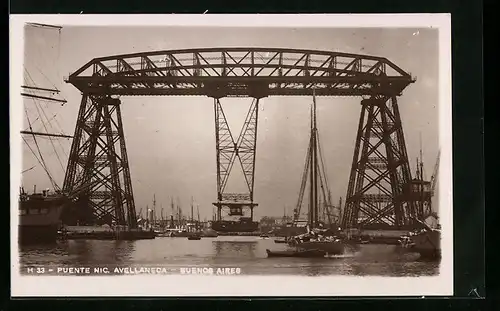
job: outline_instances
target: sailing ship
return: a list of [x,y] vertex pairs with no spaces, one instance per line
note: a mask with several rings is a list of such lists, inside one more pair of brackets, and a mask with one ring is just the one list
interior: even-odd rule
[[153,231],[155,235],[161,235],[163,232],[157,218],[156,209],[156,196],[154,193],[153,198],[153,205],[151,219],[151,228]]
[[[19,238],[19,243],[24,244],[52,243],[56,241],[61,224],[61,216],[64,206],[70,202],[70,197],[63,193],[52,176],[45,160],[38,141],[39,138],[48,138],[61,165],[63,167],[53,141],[54,138],[73,138],[63,134],[49,133],[46,123],[50,122],[40,102],[65,104],[66,100],[57,98],[55,95],[61,92],[56,88],[39,87],[35,82],[26,67],[26,73],[25,80],[31,80],[29,85],[21,85],[22,90],[21,94],[23,98],[32,100],[38,112],[38,116],[35,121],[40,120],[46,132],[33,130],[33,123],[25,106],[26,117],[28,124],[28,129],[20,131],[23,140],[47,175],[54,189],[55,190],[46,189],[38,193],[35,185],[32,193],[27,193],[23,187],[20,188],[19,201],[19,222],[18,226]],[[29,25],[34,28],[55,29],[60,32],[61,27],[49,25],[35,24],[37,25]],[[32,148],[27,139],[31,137],[36,148]],[[35,167],[35,166],[21,172],[23,174]]]
[[189,233],[188,240],[200,240],[202,235],[202,231],[201,233],[199,226],[199,208],[198,211],[198,221],[196,222],[195,223],[194,216],[194,204],[193,202],[194,200],[192,196],[191,201],[191,212],[190,223],[188,223],[188,231]]
[[[317,257],[322,255],[335,255],[344,253],[344,244],[342,240],[336,236],[336,232],[331,229],[337,227],[332,221],[330,210],[332,206],[328,189],[329,187],[322,155],[321,150],[316,117],[316,103],[315,94],[313,90],[313,106],[311,112],[311,119],[310,140],[306,158],[305,164],[297,206],[294,211],[294,228],[297,228],[299,223],[300,211],[307,182],[309,179],[309,205],[307,226],[302,229],[306,232],[287,239],[287,244],[295,250],[273,251],[267,250],[268,257],[275,257],[279,256],[288,257],[298,256],[301,257],[308,256]],[[327,226],[324,221],[320,221],[320,202],[321,197],[323,201],[323,208],[327,210],[329,223]]]

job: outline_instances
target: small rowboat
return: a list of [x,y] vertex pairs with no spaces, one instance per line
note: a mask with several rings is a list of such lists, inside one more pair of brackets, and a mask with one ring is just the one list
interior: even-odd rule
[[326,253],[326,252],[319,250],[296,250],[298,251],[293,250],[275,251],[271,251],[267,248],[266,250],[268,257],[303,257],[312,258],[321,257],[325,257]]

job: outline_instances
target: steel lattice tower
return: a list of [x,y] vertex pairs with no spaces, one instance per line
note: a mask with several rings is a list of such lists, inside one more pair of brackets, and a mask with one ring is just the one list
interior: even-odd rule
[[76,198],[75,206],[63,216],[65,224],[110,224],[127,225],[131,228],[137,228],[137,222],[134,202],[120,107],[120,100],[105,96],[89,96],[84,94],[82,98],[66,173],[63,188],[66,193],[71,193]]
[[[225,207],[229,209],[229,215],[243,215],[242,209],[246,207],[250,209],[251,219],[253,219],[253,210],[258,204],[254,202],[254,182],[258,116],[259,99],[253,99],[238,139],[235,143],[221,104],[219,98],[214,99],[216,141],[217,177],[217,202],[213,203],[217,208],[217,220],[222,220],[222,211]],[[233,168],[234,163],[237,159],[240,164],[248,191],[244,193],[228,193],[225,191],[229,176]]]
[[401,120],[396,97],[374,96],[361,102],[361,112],[345,207],[342,219],[342,227],[347,228],[372,228],[381,229],[400,228],[410,225],[413,218],[422,218],[421,211],[416,210],[410,192],[411,176]]
[[[343,222],[346,227],[358,226],[399,227],[409,223],[411,216],[419,217],[421,213],[416,208],[409,190],[410,173],[401,124],[395,96],[400,96],[405,88],[415,81],[411,75],[386,58],[374,56],[329,51],[275,48],[231,47],[153,51],[94,58],[71,74],[66,81],[84,93],[65,179],[64,189],[78,202],[78,207],[65,216],[73,222],[79,221],[84,223],[107,222],[127,223],[133,227],[136,221],[133,197],[118,100],[112,100],[110,96],[207,96],[215,99],[215,110],[217,145],[217,205],[219,211],[225,207],[239,214],[243,207],[255,208],[253,189],[257,125],[258,99],[273,96],[310,96],[313,90],[317,96],[354,96],[371,97],[363,102],[361,116]],[[234,142],[218,99],[225,97],[250,97],[254,100],[238,140]],[[231,194],[226,192],[225,185],[236,158],[240,162],[248,188],[244,193]]]

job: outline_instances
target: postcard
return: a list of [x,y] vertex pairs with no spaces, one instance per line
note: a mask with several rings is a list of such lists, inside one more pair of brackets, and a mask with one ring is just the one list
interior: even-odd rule
[[428,296],[453,294],[453,232],[451,114],[451,39],[449,14],[287,15],[207,15],[11,15],[11,220],[12,296],[324,296]]

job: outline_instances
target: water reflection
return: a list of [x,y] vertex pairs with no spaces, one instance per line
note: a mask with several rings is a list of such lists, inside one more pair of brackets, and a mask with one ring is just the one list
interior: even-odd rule
[[331,259],[325,258],[306,258],[304,263],[303,264],[302,269],[305,274],[309,276],[315,276],[326,275],[331,274]]
[[435,275],[439,273],[439,262],[423,262],[418,260],[418,255],[398,252],[392,247],[377,245],[366,245],[349,251],[343,255],[332,258],[267,258],[266,249],[278,250],[287,248],[282,244],[275,244],[272,239],[264,240],[256,238],[228,237],[219,237],[214,239],[203,239],[196,241],[189,241],[183,238],[157,238],[153,240],[127,241],[91,241],[77,240],[60,242],[52,246],[33,246],[20,248],[21,266],[44,265],[70,266],[79,265],[95,266],[100,265],[165,265],[174,267],[205,266],[238,267],[248,275],[306,275],[310,276],[327,275],[359,275],[402,276]]
[[231,258],[235,257],[240,258],[247,258],[249,259],[256,258],[257,241],[221,241],[217,240],[212,242],[213,247],[215,252],[215,257],[222,258],[222,257]]
[[40,246],[24,247],[20,249],[21,257],[21,264],[27,265],[38,264],[61,264],[65,265],[74,264],[121,264],[129,262],[135,249],[134,241],[106,241],[84,240],[59,241],[55,246]]

